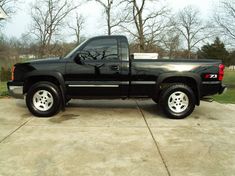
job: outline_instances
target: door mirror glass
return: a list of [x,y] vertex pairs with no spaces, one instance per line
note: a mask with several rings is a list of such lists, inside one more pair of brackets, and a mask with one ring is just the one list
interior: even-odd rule
[[83,65],[84,63],[81,56],[81,53],[78,53],[75,57],[74,59],[75,63],[80,64],[78,65]]

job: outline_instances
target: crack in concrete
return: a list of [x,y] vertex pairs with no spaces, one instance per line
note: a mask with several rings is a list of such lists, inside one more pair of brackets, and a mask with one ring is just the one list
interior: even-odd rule
[[32,118],[30,118],[30,119],[26,121],[19,126],[5,137],[1,140],[0,139],[0,144],[3,142],[17,131],[28,123]]
[[137,101],[135,100],[137,107],[144,120],[150,134],[153,140],[159,154],[161,158],[167,172],[168,176],[171,176],[171,174],[169,170],[165,160],[160,150],[160,148],[152,132],[148,123],[144,114]]

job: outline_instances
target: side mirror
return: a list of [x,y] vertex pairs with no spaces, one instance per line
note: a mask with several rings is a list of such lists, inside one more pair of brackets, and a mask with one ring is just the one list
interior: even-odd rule
[[83,65],[84,63],[81,58],[80,53],[78,53],[75,57],[74,59],[75,63],[80,64],[78,65]]

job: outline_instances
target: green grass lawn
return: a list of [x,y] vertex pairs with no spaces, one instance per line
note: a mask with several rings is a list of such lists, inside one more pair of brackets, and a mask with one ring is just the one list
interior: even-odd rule
[[225,74],[223,81],[223,85],[224,84],[228,86],[228,89],[226,93],[221,95],[217,95],[213,96],[214,100],[221,103],[230,103],[235,104],[235,71],[231,71],[227,70],[226,69]]
[[7,96],[8,94],[6,82],[0,82],[0,97],[3,96]]

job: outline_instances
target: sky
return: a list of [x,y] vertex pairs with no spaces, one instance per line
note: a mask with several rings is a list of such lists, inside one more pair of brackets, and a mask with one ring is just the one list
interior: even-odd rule
[[[2,30],[5,35],[9,37],[15,37],[19,38],[24,33],[28,31],[29,31],[30,25],[30,6],[29,4],[33,1],[31,0],[22,0],[22,3],[19,4],[17,12],[11,19],[9,19],[6,25],[3,30]],[[83,5],[79,8],[79,13],[83,15],[85,18],[85,27],[84,31],[86,31],[86,36],[91,36],[104,34],[104,28],[102,28],[103,24],[102,18],[102,14],[103,12],[101,7],[95,2],[90,2]],[[204,19],[208,19],[211,14],[213,10],[213,7],[220,1],[218,0],[166,0],[168,5],[174,11],[172,12],[176,12],[186,6],[191,5],[197,7],[201,12],[202,16]]]

